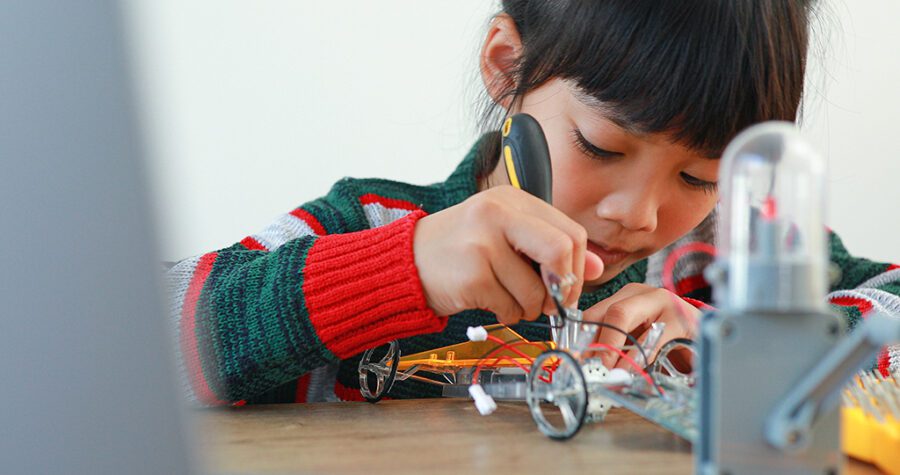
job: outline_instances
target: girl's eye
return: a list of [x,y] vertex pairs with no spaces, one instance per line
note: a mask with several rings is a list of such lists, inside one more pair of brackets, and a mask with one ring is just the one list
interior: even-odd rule
[[698,189],[710,194],[714,194],[717,190],[717,182],[711,182],[699,179],[688,174],[684,172],[681,172],[680,175],[685,182],[690,186],[694,188]]
[[603,149],[589,142],[583,135],[579,129],[573,129],[572,133],[575,145],[584,153],[592,158],[601,159],[609,159],[623,156],[624,154],[620,152],[616,152]]

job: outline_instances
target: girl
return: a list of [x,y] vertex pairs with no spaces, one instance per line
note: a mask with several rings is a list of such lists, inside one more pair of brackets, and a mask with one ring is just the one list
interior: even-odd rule
[[[706,262],[696,256],[676,268],[678,299],[659,287],[662,260],[680,241],[712,241],[719,155],[729,140],[748,125],[765,120],[796,120],[803,87],[811,2],[798,0],[656,2],[647,0],[505,0],[489,27],[480,55],[480,70],[491,103],[485,115],[492,130],[502,124],[502,116],[525,111],[541,122],[552,156],[554,207],[507,185],[496,130],[482,136],[448,180],[427,187],[376,179],[339,181],[326,196],[294,209],[260,232],[230,247],[179,262],[168,274],[179,342],[179,357],[192,397],[204,404],[359,399],[357,367],[360,352],[398,338],[405,354],[465,341],[467,326],[532,320],[553,309],[542,282],[526,258],[559,275],[574,274],[575,282],[564,298],[584,311],[586,319],[611,323],[639,337],[652,322],[666,322],[664,340],[694,336],[681,323],[683,313],[700,314],[693,304],[710,301],[710,291],[700,272]],[[868,308],[900,309],[900,269],[851,257],[832,233],[830,258],[843,271],[833,280],[831,300],[853,325]],[[440,394],[434,386],[409,380],[395,384],[389,397],[421,397]],[[548,340],[548,330],[526,325],[515,329],[528,339]],[[626,337],[601,331],[600,342],[621,346]],[[886,353],[878,364],[896,369],[900,360]]]

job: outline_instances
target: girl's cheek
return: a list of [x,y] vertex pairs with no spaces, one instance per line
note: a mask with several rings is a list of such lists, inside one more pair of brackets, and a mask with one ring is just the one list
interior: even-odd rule
[[665,236],[659,236],[666,241],[674,241],[690,231],[702,222],[709,214],[715,206],[716,199],[705,194],[701,197],[696,197],[690,198],[679,206],[676,202],[673,206],[668,206],[660,212],[664,214],[660,221],[666,223]]
[[588,170],[585,166],[589,160],[579,154],[580,152],[562,148],[555,154],[551,151],[552,157],[553,187],[554,205],[561,209],[565,207],[571,209],[577,207],[578,203],[590,201],[590,187],[586,186]]

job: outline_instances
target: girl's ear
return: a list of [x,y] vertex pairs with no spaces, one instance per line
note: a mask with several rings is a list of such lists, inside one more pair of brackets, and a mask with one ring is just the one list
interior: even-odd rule
[[480,68],[483,80],[488,93],[496,103],[509,111],[512,99],[509,93],[516,87],[514,73],[522,48],[521,40],[514,21],[508,14],[503,13],[495,17],[491,23],[481,52],[480,63]]

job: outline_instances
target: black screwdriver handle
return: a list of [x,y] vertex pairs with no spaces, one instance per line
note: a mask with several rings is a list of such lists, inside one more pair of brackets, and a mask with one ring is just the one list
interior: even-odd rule
[[552,204],[552,173],[549,150],[544,133],[539,123],[531,115],[520,113],[507,118],[501,130],[501,151],[511,185]]

